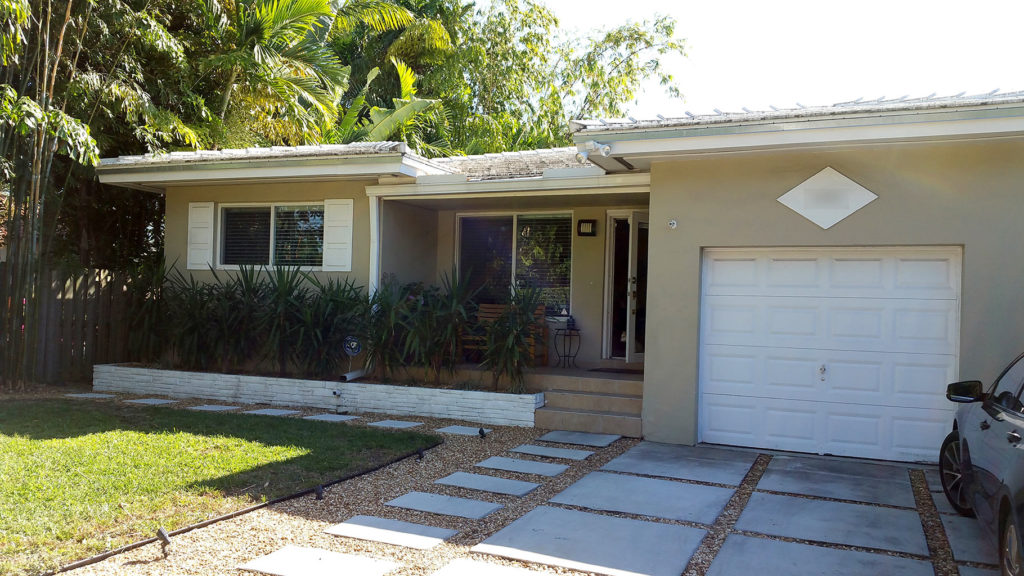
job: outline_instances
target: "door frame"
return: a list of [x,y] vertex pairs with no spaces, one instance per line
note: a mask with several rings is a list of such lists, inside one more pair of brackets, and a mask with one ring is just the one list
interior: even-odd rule
[[[614,285],[614,219],[631,219],[635,212],[647,212],[649,217],[649,208],[637,208],[635,209],[615,209],[606,211],[605,228],[605,270],[604,274],[601,353],[601,359],[613,359],[611,351],[611,344],[613,317],[612,303],[614,298],[612,293]],[[621,358],[624,362],[626,357],[613,357],[617,359]]]

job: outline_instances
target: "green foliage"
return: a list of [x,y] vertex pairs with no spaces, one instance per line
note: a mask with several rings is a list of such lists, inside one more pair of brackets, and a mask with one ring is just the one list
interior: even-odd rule
[[541,302],[541,292],[531,288],[513,288],[509,304],[496,320],[484,326],[487,342],[482,365],[491,371],[495,390],[503,378],[509,379],[508,392],[513,393],[525,393],[525,368],[532,362],[531,348],[532,340],[537,332],[537,321],[534,313]]
[[266,279],[265,297],[262,308],[258,316],[266,329],[266,347],[269,354],[276,357],[279,373],[282,377],[287,374],[289,362],[295,359],[302,330],[303,306],[308,298],[308,288],[304,286],[307,276],[297,267],[276,266],[266,271]]
[[211,414],[165,408],[135,407],[119,403],[69,401],[65,399],[7,400],[0,404],[0,483],[0,574],[18,576],[48,572],[62,565],[134,542],[155,532],[159,525],[172,530],[378,466],[391,459],[436,445],[439,440],[432,435],[344,426],[298,419],[232,414]]
[[425,287],[420,284],[410,290],[409,306],[405,310],[401,323],[404,328],[404,353],[411,361],[428,369],[434,376],[435,385],[440,385],[442,373],[446,372],[453,377],[460,358],[460,340],[469,327],[475,292],[471,291],[465,277],[460,278],[454,271],[442,277],[442,287]]
[[402,285],[394,275],[387,275],[382,280],[371,297],[366,339],[366,370],[375,374],[385,381],[390,378],[396,369],[404,365],[404,347],[405,327],[402,321],[407,315],[407,310],[412,304],[411,285]]
[[341,363],[346,356],[343,351],[344,340],[348,335],[362,339],[366,329],[368,301],[364,291],[350,280],[340,281],[332,279],[324,284],[310,274],[309,279],[314,288],[312,296],[302,308],[302,329],[298,343],[299,361],[307,376],[327,378],[345,370]]

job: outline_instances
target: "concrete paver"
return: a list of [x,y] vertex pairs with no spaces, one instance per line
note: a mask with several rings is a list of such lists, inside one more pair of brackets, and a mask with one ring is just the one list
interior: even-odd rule
[[404,429],[420,426],[424,423],[420,422],[395,420],[394,420],[384,420],[370,423],[369,426],[388,428]]
[[726,488],[601,472],[594,472],[587,475],[554,497],[551,502],[572,505],[592,509],[627,513],[667,519],[712,524],[728,502],[734,491]]
[[487,459],[475,465],[479,467],[500,470],[539,475],[551,477],[556,476],[568,469],[566,465],[533,461],[514,458],[500,457],[495,456]]
[[754,493],[736,524],[734,529],[792,538],[889,550],[925,556],[929,553],[919,514],[914,510],[904,510],[866,505],[845,503],[760,493]]
[[958,566],[960,576],[999,576],[999,570],[995,569],[989,569],[965,566]]
[[492,476],[460,472],[456,472],[450,475],[435,481],[436,484],[440,484],[508,495],[521,496],[528,494],[540,486],[540,484],[529,482],[500,478]]
[[754,574],[761,576],[875,576],[886,574],[905,576],[934,576],[934,570],[930,562],[881,554],[830,548],[732,534],[728,537],[709,569],[708,576],[734,576]]
[[191,410],[200,411],[215,412],[219,412],[235,410],[239,409],[239,406],[223,405],[201,405],[199,406],[194,406],[187,409]]
[[562,448],[524,444],[510,450],[511,452],[553,458],[581,461],[594,454],[594,451],[585,450]]
[[998,564],[998,553],[996,542],[984,533],[981,527],[976,519],[959,516],[942,515],[941,517],[955,560],[993,564]]
[[440,544],[458,533],[454,530],[389,519],[360,515],[326,529],[326,533],[341,536],[364,540],[377,541],[417,549],[429,549]]
[[279,576],[335,576],[339,574],[358,574],[362,576],[382,576],[398,567],[398,563],[371,558],[317,549],[292,546],[285,547],[268,555],[255,559],[237,568]]
[[622,437],[620,435],[608,434],[600,434],[584,432],[566,431],[557,430],[548,433],[537,440],[557,443],[581,445],[595,447],[606,447]]
[[358,416],[335,414],[322,414],[304,417],[304,419],[317,421],[334,422],[344,422],[358,419]]
[[432,576],[536,576],[537,572],[518,567],[499,565],[472,559],[461,558],[457,559],[430,575]]
[[[478,436],[479,434],[480,427],[476,427],[455,425],[445,427],[436,429],[437,432],[468,436]],[[493,429],[483,428],[485,434],[489,434]]]
[[843,461],[809,457],[787,456],[774,456],[756,489],[837,499],[914,508],[916,504],[906,467],[883,465],[854,461]]
[[648,442],[642,442],[606,465],[601,469],[629,473],[699,481],[738,486],[757,457],[757,453],[751,452],[701,447],[681,446]]
[[300,413],[298,410],[294,410],[267,408],[265,409],[260,409],[243,412],[245,414],[273,416],[286,416]]
[[706,534],[705,530],[683,526],[621,518],[544,506],[539,506],[471,549],[475,552],[616,576],[625,575],[677,576],[682,573],[688,561]]
[[426,512],[472,519],[478,519],[483,518],[504,507],[503,505],[479,500],[460,498],[444,495],[421,492],[411,492],[385,503],[389,506],[404,508]]
[[116,396],[111,394],[93,393],[70,393],[64,395],[67,397],[83,399],[106,399],[113,398]]
[[137,399],[127,400],[124,402],[128,403],[144,405],[150,405],[154,406],[159,405],[163,405],[176,403],[179,401],[175,400],[156,398],[145,398],[141,399]]

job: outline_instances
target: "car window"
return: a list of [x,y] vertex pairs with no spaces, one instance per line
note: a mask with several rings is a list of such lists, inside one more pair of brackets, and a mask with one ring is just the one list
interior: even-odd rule
[[1024,407],[1019,398],[1021,387],[1024,382],[1024,357],[1016,359],[1017,360],[998,380],[991,396],[993,403],[1008,410],[1024,413]]

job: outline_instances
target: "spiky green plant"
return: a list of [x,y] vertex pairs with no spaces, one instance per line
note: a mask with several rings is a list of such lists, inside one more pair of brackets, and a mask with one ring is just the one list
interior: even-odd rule
[[361,338],[365,332],[366,316],[368,304],[364,289],[349,279],[342,281],[331,279],[324,283],[312,275],[308,278],[314,288],[302,312],[302,326],[298,344],[299,364],[306,375],[324,378],[337,374],[345,358],[343,345],[346,335]]
[[483,326],[487,339],[487,346],[483,354],[483,366],[491,370],[495,391],[504,377],[509,379],[508,391],[512,393],[525,393],[525,369],[531,362],[531,342],[537,331],[537,322],[535,313],[541,301],[541,292],[534,288],[513,287],[508,306],[496,320]]
[[369,300],[369,309],[366,337],[366,368],[368,372],[375,373],[383,380],[387,380],[404,362],[403,351],[404,327],[401,321],[411,303],[411,286],[401,284],[394,275],[386,275]]
[[279,374],[284,377],[287,373],[289,364],[296,356],[303,323],[303,308],[308,298],[308,289],[305,285],[308,276],[297,267],[277,266],[266,270],[266,294],[263,307],[259,315],[266,329],[265,349],[268,357],[276,359]]

